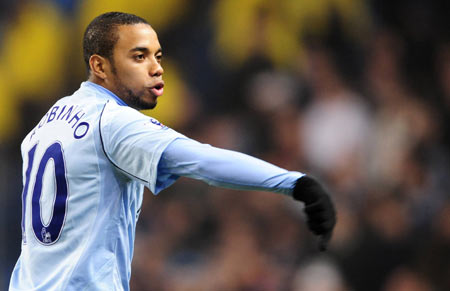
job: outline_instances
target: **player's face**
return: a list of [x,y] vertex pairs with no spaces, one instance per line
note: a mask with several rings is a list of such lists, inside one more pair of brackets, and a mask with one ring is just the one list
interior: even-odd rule
[[117,32],[119,37],[113,51],[113,56],[111,62],[111,70],[109,73],[110,77],[107,81],[110,89],[130,106],[137,109],[151,109],[155,107],[157,103],[157,98],[163,94],[164,83],[162,79],[163,71],[161,64],[162,53],[161,48],[156,32],[147,24],[137,24],[133,25],[125,25],[119,26]]

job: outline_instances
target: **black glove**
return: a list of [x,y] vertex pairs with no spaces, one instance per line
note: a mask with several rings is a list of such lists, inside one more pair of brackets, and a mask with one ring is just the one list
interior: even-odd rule
[[297,180],[296,184],[293,191],[293,199],[304,202],[305,206],[304,210],[307,216],[307,223],[308,227],[312,232],[320,237],[319,246],[319,250],[322,251],[326,250],[328,242],[331,238],[333,229],[336,223],[336,214],[334,206],[329,195],[321,185],[314,179],[308,176],[303,176]]

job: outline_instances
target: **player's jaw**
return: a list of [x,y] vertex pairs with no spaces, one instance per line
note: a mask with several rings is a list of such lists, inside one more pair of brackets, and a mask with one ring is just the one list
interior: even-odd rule
[[125,99],[127,104],[132,107],[138,110],[152,109],[156,107],[158,95],[157,95],[151,91],[155,90],[157,89],[151,89],[147,87],[144,87],[143,89],[135,91],[136,90],[128,89],[125,97],[123,98]]
[[149,85],[139,86],[139,88],[132,88],[124,83],[119,76],[115,75],[115,84],[117,95],[126,103],[130,106],[138,110],[152,109],[156,107],[157,103],[157,98],[163,94],[164,89],[164,81],[160,79],[156,81]]
[[135,97],[139,96],[139,106],[141,106],[136,109],[142,110],[145,109],[153,109],[157,104],[157,98],[163,94],[164,88],[164,81],[160,80],[155,83],[149,86],[146,86],[145,88],[145,92]]

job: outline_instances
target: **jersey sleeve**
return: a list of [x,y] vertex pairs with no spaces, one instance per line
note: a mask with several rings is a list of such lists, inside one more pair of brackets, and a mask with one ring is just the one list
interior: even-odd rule
[[[286,194],[290,196],[297,180],[305,174],[286,170],[264,161],[242,153],[218,148],[189,139],[185,138],[181,138],[175,140],[168,145],[164,152],[159,165],[159,169],[160,175],[166,177],[165,182],[170,183],[175,180],[177,176],[183,176],[201,180],[211,185],[235,189],[248,190],[260,190]],[[159,186],[162,188],[168,186],[160,183]]]
[[185,136],[165,126],[155,119],[147,116],[134,109],[125,106],[121,106],[108,102],[103,108],[100,118],[100,136],[104,152],[111,163],[129,177],[142,183],[146,186],[154,193],[156,193],[156,185],[158,173],[157,169],[160,158],[167,145],[177,138]]

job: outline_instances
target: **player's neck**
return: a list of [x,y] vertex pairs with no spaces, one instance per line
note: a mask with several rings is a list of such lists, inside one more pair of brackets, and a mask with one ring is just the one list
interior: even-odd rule
[[87,81],[89,81],[103,87],[112,92],[115,94],[116,94],[114,88],[110,88],[112,87],[107,85],[109,84],[104,80],[94,75],[94,76],[91,75],[88,79]]
[[104,80],[101,79],[96,76],[91,74],[87,80],[88,81],[89,81],[98,85],[102,86],[106,88]]

